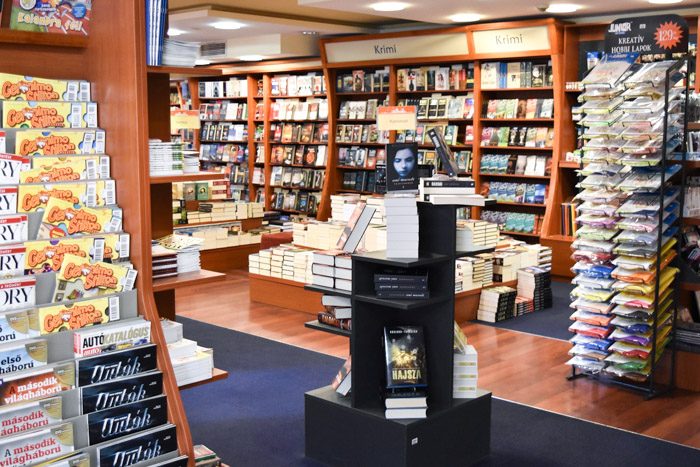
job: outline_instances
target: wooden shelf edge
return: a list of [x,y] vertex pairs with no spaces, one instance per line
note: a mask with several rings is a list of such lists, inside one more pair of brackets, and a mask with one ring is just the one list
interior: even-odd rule
[[249,278],[277,283],[301,288],[304,289],[306,284],[286,279],[252,273],[248,273]]
[[[90,37],[81,35],[67,34],[47,33],[13,30],[2,28],[0,31],[0,43],[28,45],[38,45],[55,47],[78,48],[86,48]],[[9,5],[6,7],[9,9]]]
[[575,237],[570,237],[558,234],[553,235],[542,236],[540,237],[544,240],[551,241],[556,241],[568,243],[572,243],[575,239]]
[[153,282],[153,292],[159,292],[191,286],[200,285],[212,282],[223,281],[227,274],[205,270],[200,270],[200,271],[181,274],[177,276],[159,279],[155,279]]
[[217,172],[202,172],[194,174],[171,175],[159,176],[150,176],[150,184],[163,184],[196,181],[207,181],[225,179],[225,174]]
[[222,70],[217,69],[190,67],[168,66],[147,66],[147,73],[175,74],[176,75],[186,75],[190,77],[211,76],[222,76]]
[[313,320],[305,323],[304,326],[308,328],[324,332],[335,335],[346,337],[351,337],[351,331],[335,327],[322,323],[317,320]]
[[227,371],[216,368],[213,369],[213,374],[212,378],[207,379],[200,381],[184,385],[179,387],[180,391],[211,383],[222,380],[228,378],[229,374]]

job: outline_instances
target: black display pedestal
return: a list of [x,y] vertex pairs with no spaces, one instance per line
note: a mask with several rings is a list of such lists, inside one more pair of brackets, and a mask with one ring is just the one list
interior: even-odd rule
[[[471,254],[456,251],[456,209],[461,206],[438,206],[418,202],[420,254],[418,258],[399,259],[386,257],[385,251],[352,256],[352,323],[351,344],[352,364],[351,377],[352,387],[350,397],[342,398],[328,386],[307,393],[305,397],[305,422],[306,456],[333,465],[374,466],[469,466],[490,453],[491,394],[482,390],[476,399],[453,399],[453,366],[455,258]],[[385,369],[382,345],[384,327],[391,325],[418,325],[423,327],[425,337],[428,382],[427,419],[386,420],[384,404]],[[403,268],[408,273],[427,273],[430,298],[425,300],[393,300],[375,298],[374,274]]]

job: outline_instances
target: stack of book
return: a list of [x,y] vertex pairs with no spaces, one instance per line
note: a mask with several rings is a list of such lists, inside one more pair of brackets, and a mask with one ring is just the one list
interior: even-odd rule
[[472,258],[461,258],[456,260],[455,265],[455,293],[481,288],[481,282],[474,279],[474,270],[475,260]]
[[386,256],[389,258],[417,258],[419,247],[419,220],[417,208],[417,201],[415,195],[409,194],[387,194],[384,201],[386,225],[387,225],[387,243]]
[[427,410],[427,366],[423,326],[399,326],[384,326],[384,345],[386,370],[385,415],[387,419],[402,419],[425,418]]
[[477,318],[482,321],[491,322],[499,322],[513,317],[515,306],[515,302],[517,291],[509,287],[502,286],[489,288],[482,290],[479,305]]
[[324,307],[325,311],[318,313],[317,318],[319,322],[324,324],[342,329],[351,330],[351,320],[352,316],[351,299],[347,297],[343,297],[332,295],[322,295],[322,304]]
[[390,299],[426,299],[430,298],[428,286],[428,277],[427,272],[417,271],[411,273],[407,273],[402,270],[398,271],[388,271],[384,273],[374,273],[375,290],[377,298]]
[[475,182],[470,178],[451,179],[442,177],[434,177],[430,178],[421,178],[419,185],[419,199],[434,204],[474,205],[479,206],[484,205],[484,197],[475,194]]
[[251,273],[263,275],[267,276],[271,276],[271,249],[265,249],[256,254],[249,255],[249,272]]
[[473,346],[467,344],[467,339],[459,326],[455,321],[454,326],[453,384],[453,398],[459,399],[464,398],[473,398],[477,397],[478,368],[477,353]]
[[344,224],[333,221],[329,222],[313,221],[295,222],[292,227],[293,235],[293,243],[298,246],[324,250],[334,249],[344,229]]
[[363,239],[363,249],[368,252],[386,250],[387,246],[387,230],[385,225],[370,225],[367,230]]
[[312,253],[308,250],[297,248],[289,248],[284,251],[282,270],[282,278],[285,279],[303,283],[307,283],[311,281],[311,263]]
[[178,386],[181,386],[212,378],[213,374],[213,349],[201,347],[195,341],[184,338],[183,333],[182,325],[168,320],[162,320],[161,325],[163,329],[163,333],[168,347],[168,351]]
[[229,467],[225,464],[223,464],[217,454],[203,444],[193,446],[194,451],[195,467]]
[[340,250],[327,250],[313,252],[313,256],[311,269],[312,273],[312,283],[319,286],[333,288],[348,291],[352,291],[352,261],[349,255]]
[[339,194],[337,195],[331,195],[331,220],[341,222],[347,222],[354,209],[355,205],[360,199],[360,194]]
[[365,200],[367,205],[375,208],[375,212],[369,225],[386,225],[385,212],[384,201],[384,197],[378,196],[368,196]]
[[177,273],[182,274],[201,270],[200,255],[200,250],[203,240],[195,237],[184,235],[172,234],[156,240],[159,245],[177,254]]
[[493,279],[497,282],[508,282],[518,280],[518,271],[521,267],[521,260],[522,254],[514,249],[508,250],[498,250],[493,253]]
[[493,282],[494,268],[494,258],[493,254],[489,253],[483,253],[475,256],[480,261],[476,264],[475,273],[475,277],[481,281],[482,287],[490,286]]
[[538,311],[552,307],[552,298],[551,279],[549,270],[543,269],[536,267],[528,267],[518,270],[517,278],[518,280],[517,289],[517,295],[532,302],[530,307],[532,311]]
[[159,140],[149,140],[149,152],[150,172],[151,176],[178,175],[183,174],[184,145],[180,143],[163,142]]
[[457,251],[469,251],[480,250],[488,248],[495,248],[498,242],[498,225],[489,222],[477,220],[459,220],[457,223]]
[[152,244],[152,275],[153,279],[158,279],[167,277],[178,276],[178,265],[177,252],[166,248],[153,241]]

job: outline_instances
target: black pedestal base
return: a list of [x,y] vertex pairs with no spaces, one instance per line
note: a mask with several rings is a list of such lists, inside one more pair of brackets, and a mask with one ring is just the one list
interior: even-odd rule
[[444,467],[449,466],[470,466],[490,453],[491,393],[482,390],[476,399],[454,399],[451,408],[435,413],[428,412],[428,418],[415,420],[386,420],[383,411],[370,411],[351,408],[349,399],[340,398],[330,386],[305,393],[305,453],[307,457],[335,466],[421,466],[432,465]]

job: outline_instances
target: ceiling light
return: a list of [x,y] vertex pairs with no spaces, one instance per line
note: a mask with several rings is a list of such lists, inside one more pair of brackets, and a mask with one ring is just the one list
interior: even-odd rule
[[205,65],[210,65],[211,63],[211,61],[206,59],[196,59],[194,63],[196,65],[204,66]]
[[237,57],[239,60],[244,61],[260,61],[266,58],[262,55],[255,54],[251,54],[249,55],[244,55]]
[[176,28],[170,27],[167,32],[167,35],[171,37],[178,36],[185,34],[186,34],[187,31],[181,30]]
[[212,23],[211,26],[217,29],[224,30],[234,30],[242,28],[244,25],[240,23],[233,21],[219,21],[221,22]]
[[563,4],[551,4],[544,10],[548,13],[571,13],[577,11],[581,7],[578,5],[561,3]]
[[319,33],[316,31],[302,31],[302,34],[307,35],[316,35]]
[[684,0],[647,0],[652,4],[673,4],[680,3]]
[[383,12],[387,12],[400,11],[405,9],[409,7],[410,5],[406,3],[400,2],[381,2],[370,5],[370,8],[376,11]]
[[482,19],[482,15],[473,13],[460,13],[449,16],[449,19],[454,22],[461,23],[470,22],[474,22],[478,21]]

